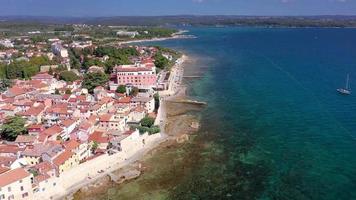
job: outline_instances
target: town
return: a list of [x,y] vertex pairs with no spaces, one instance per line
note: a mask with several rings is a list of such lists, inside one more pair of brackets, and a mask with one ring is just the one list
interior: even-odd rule
[[[73,25],[74,29],[82,28],[75,33],[62,30],[55,34],[44,34],[39,31],[29,31],[25,36],[0,37],[0,89],[2,93],[0,97],[0,199],[55,199],[63,197],[72,187],[86,182],[118,165],[122,165],[140,151],[161,138],[164,125],[159,108],[162,97],[174,94],[181,79],[182,70],[174,67],[181,65],[181,54],[173,50],[155,46],[139,46],[116,42],[111,39],[106,42],[83,32],[84,25]],[[118,30],[113,38],[139,39],[142,34],[150,35],[149,30]]]

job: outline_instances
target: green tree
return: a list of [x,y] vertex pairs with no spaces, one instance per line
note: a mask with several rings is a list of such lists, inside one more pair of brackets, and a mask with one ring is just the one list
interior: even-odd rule
[[154,62],[157,68],[162,69],[164,69],[169,66],[169,60],[165,57],[163,56],[161,52],[157,52],[154,57],[155,62]]
[[56,87],[54,94],[59,95],[60,93],[58,89]]
[[153,126],[155,119],[151,117],[145,116],[147,117],[145,117],[140,121],[141,125],[141,126],[150,128],[151,127]]
[[95,88],[98,86],[105,86],[108,81],[108,77],[106,74],[99,72],[95,72],[97,73],[87,73],[84,77],[83,84],[82,82],[82,87],[88,89],[89,93],[93,93],[94,88]]
[[155,93],[153,97],[154,97],[155,103],[155,110],[159,110],[158,109],[160,105],[160,100],[159,93]]
[[65,92],[65,94],[72,94],[71,90],[70,89],[66,89]]
[[93,153],[94,153],[98,147],[99,146],[97,141],[93,141],[93,143],[91,147],[92,154]]
[[10,141],[14,141],[18,135],[22,135],[27,133],[27,129],[25,127],[25,119],[19,116],[14,116],[9,118],[5,120],[5,122],[0,128],[1,137],[5,139]]
[[13,83],[12,80],[8,79],[4,79],[0,80],[0,92],[4,92],[5,91],[10,87],[11,87]]
[[78,79],[79,78],[74,72],[70,71],[64,71],[62,72],[61,72],[59,77],[60,79],[65,81],[68,82],[72,82]]
[[124,85],[119,85],[116,90],[117,93],[122,93],[120,94],[126,93],[126,86]]

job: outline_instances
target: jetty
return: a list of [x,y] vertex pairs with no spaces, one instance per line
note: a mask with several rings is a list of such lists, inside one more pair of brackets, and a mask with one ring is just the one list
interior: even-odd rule
[[189,100],[183,99],[181,100],[170,100],[170,102],[177,103],[189,104],[200,105],[204,106],[208,104],[205,102],[194,100]]

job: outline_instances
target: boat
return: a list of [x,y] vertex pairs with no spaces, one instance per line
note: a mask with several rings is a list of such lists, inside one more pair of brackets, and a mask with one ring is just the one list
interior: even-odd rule
[[344,88],[340,88],[336,90],[341,94],[348,95],[352,94],[351,93],[351,89],[349,83],[349,74],[347,74],[346,83],[346,87]]

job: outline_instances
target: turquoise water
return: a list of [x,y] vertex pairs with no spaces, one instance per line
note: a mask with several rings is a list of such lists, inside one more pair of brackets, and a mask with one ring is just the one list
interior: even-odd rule
[[337,88],[344,86],[346,74],[350,72],[351,88],[356,88],[356,29],[349,29],[243,28],[193,28],[190,33],[196,35],[197,39],[170,40],[153,43],[183,51],[188,55],[197,59],[186,67],[186,74],[203,75],[201,79],[185,80],[190,87],[189,94],[192,98],[208,102],[208,107],[201,113],[202,127],[195,138],[177,148],[163,148],[145,163],[149,169],[137,179],[122,185],[110,187],[93,199],[205,199],[225,199],[302,200],[306,199],[319,200],[345,200],[356,199],[356,93],[344,97],[336,92]]
[[[210,104],[202,115],[202,130],[196,141],[200,143],[208,143],[214,146],[209,151],[209,156],[196,162],[190,173],[171,190],[171,199],[333,199],[356,199],[356,94],[345,96],[338,95],[335,89],[344,86],[346,74],[350,73],[352,88],[356,88],[356,29],[312,29],[282,28],[278,29],[258,28],[195,28],[190,31],[199,38],[186,40],[172,40],[155,43],[181,50],[190,55],[198,56],[199,60],[195,67],[204,71],[204,77],[192,83],[190,95],[194,98],[206,101]],[[203,152],[190,152],[192,157]]]

